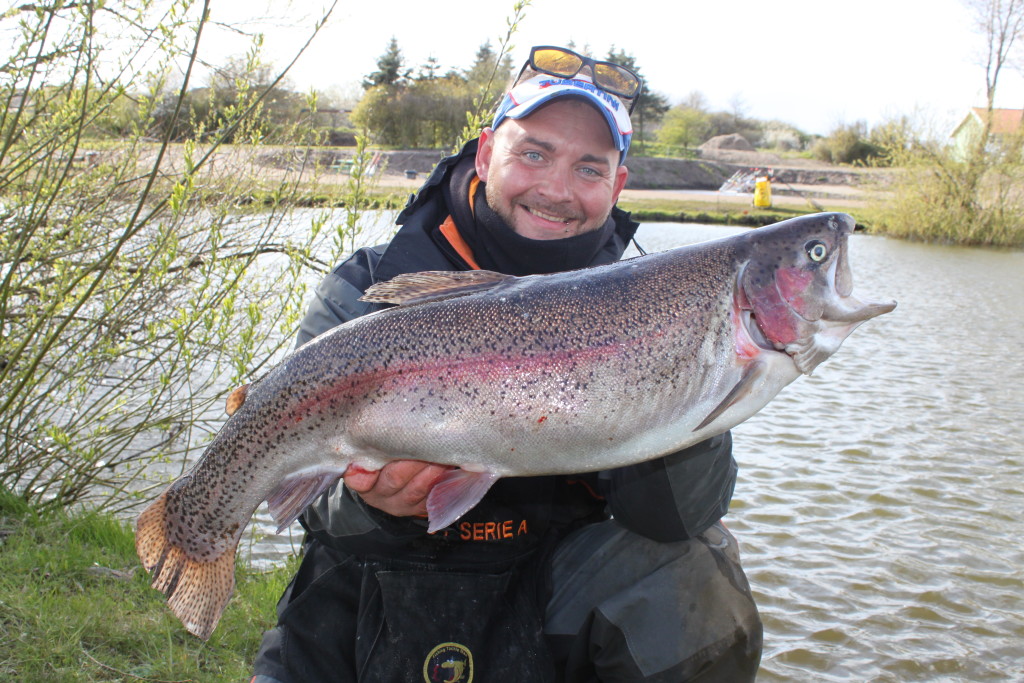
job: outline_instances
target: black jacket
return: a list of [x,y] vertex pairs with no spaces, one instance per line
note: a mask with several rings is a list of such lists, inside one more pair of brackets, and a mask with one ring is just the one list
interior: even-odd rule
[[[612,470],[569,477],[559,476],[503,479],[496,483],[480,504],[448,530],[427,536],[423,520],[392,517],[365,504],[340,483],[306,510],[304,522],[315,539],[345,551],[366,554],[403,552],[427,560],[463,559],[494,555],[480,552],[485,547],[501,553],[528,549],[549,532],[563,533],[583,523],[605,519],[610,514],[630,530],[659,541],[683,540],[702,532],[726,513],[735,483],[736,465],[731,453],[731,436],[727,433],[657,460]],[[402,227],[388,244],[359,250],[330,273],[317,288],[296,340],[299,346],[332,327],[380,308],[358,300],[367,287],[402,273],[429,270],[468,270],[468,266],[437,229],[450,213],[442,191],[457,163],[476,154],[476,140],[456,155],[442,161],[396,221]],[[590,265],[618,261],[639,225],[617,207],[612,210],[616,228]]]

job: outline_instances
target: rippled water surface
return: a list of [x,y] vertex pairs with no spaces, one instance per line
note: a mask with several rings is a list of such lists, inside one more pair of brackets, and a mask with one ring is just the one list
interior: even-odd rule
[[[735,430],[735,453],[741,468],[732,509],[726,521],[741,543],[745,569],[765,621],[765,647],[759,681],[1024,681],[1024,359],[1024,253],[921,245],[856,234],[849,243],[857,293],[898,300],[897,311],[862,325],[813,376],[799,379],[766,408]],[[673,224],[648,224],[637,235],[648,252],[728,235],[743,229]],[[290,539],[272,536],[251,549],[256,559],[280,556]]]
[[[862,325],[812,377],[797,380],[763,411],[735,429],[735,453],[741,468],[732,509],[726,521],[741,543],[745,568],[765,622],[765,646],[760,681],[1024,681],[1024,407],[1024,253],[921,245],[857,234],[849,241],[856,292],[898,299],[897,311]],[[730,233],[730,229],[647,224],[639,237],[648,251]]]

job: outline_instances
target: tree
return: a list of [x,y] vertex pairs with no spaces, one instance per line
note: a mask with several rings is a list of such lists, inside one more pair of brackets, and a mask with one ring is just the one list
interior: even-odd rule
[[503,51],[501,55],[495,53],[491,46],[490,39],[479,47],[471,67],[465,73],[465,79],[468,86],[485,104],[486,108],[497,105],[499,97],[503,94],[505,86],[509,83],[514,68],[509,54]]
[[368,90],[376,86],[397,86],[404,85],[411,76],[411,70],[405,69],[403,57],[396,38],[392,37],[385,52],[377,59],[377,70],[368,75],[363,82],[363,87]]
[[[653,90],[646,83],[634,107],[631,118],[637,133],[634,139],[638,143],[639,151],[643,152],[643,144],[646,128],[656,126],[671,107],[665,96]],[[614,44],[609,50],[606,60],[627,67],[643,79],[642,72],[636,64],[635,57],[621,50],[616,50]]]
[[[433,61],[429,69],[421,69],[421,77],[409,82],[396,81],[390,85],[382,78],[380,83],[363,82],[367,88],[363,97],[352,113],[352,121],[366,130],[376,144],[404,147],[429,147],[446,146],[454,140],[456,149],[478,135],[503,92],[514,68],[508,51],[511,37],[515,32],[529,2],[525,0],[516,0],[512,14],[506,22],[508,28],[495,51],[489,39],[480,45],[469,68],[462,70],[451,70],[439,79]],[[400,64],[400,52],[393,38],[388,51],[379,62],[379,74],[383,74],[387,65]]]
[[708,139],[711,128],[710,120],[707,113],[691,106],[680,105],[669,110],[662,119],[662,125],[656,135],[659,142],[663,144],[691,148],[699,145]]
[[812,153],[815,158],[832,163],[841,164],[866,163],[884,155],[884,149],[869,140],[867,122],[859,121],[852,124],[846,124],[836,127],[827,138],[819,140],[812,149]]
[[475,55],[473,63],[469,69],[465,72],[465,80],[469,83],[471,87],[482,88],[491,82],[494,78],[497,66],[497,56],[492,49],[490,40],[489,39],[480,45]]
[[965,158],[954,151],[943,134],[942,141],[923,139],[908,145],[903,135],[885,149],[886,160],[902,169],[890,188],[895,198],[881,209],[885,229],[894,234],[966,244],[1022,245],[1024,241],[1024,201],[1019,188],[1024,185],[1024,168],[1020,156],[1022,138],[1018,136],[1009,146],[989,145],[992,119],[1000,78],[1006,66],[1015,62],[1019,55],[1020,40],[1024,35],[1024,0],[966,0],[964,4],[971,12],[978,33],[983,40],[980,65],[984,69],[987,116],[983,117],[983,129],[967,151]]
[[433,80],[437,78],[441,67],[439,62],[435,56],[430,55],[425,63],[420,67],[419,72],[416,77],[416,80]]

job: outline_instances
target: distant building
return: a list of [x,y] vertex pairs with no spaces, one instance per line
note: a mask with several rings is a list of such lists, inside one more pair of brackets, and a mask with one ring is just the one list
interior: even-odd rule
[[[951,134],[956,155],[962,159],[966,158],[970,149],[977,141],[984,129],[988,113],[985,107],[974,107],[966,116]],[[993,109],[989,143],[995,143],[1011,135],[1021,133],[1021,122],[1024,115],[1024,110],[1018,109]]]

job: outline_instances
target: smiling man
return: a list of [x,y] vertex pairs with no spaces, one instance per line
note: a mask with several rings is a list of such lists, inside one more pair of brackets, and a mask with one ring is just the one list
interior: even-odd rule
[[[447,529],[427,534],[424,499],[446,467],[399,460],[378,471],[351,475],[307,509],[302,519],[307,535],[301,567],[279,603],[277,627],[266,634],[255,664],[255,683],[335,681],[573,681],[746,681],[755,678],[761,652],[761,623],[740,564],[735,541],[719,520],[727,511],[737,474],[728,433],[657,460],[596,474],[500,479],[476,507]],[[632,135],[629,113],[641,91],[640,78],[621,65],[593,60],[562,48],[536,46],[487,128],[456,155],[442,161],[397,220],[402,227],[388,244],[358,250],[319,284],[297,338],[300,345],[331,328],[380,308],[359,299],[369,285],[415,271],[487,269],[515,275],[555,272],[618,261],[639,226],[615,205],[628,177],[625,161]]]
[[613,142],[607,121],[592,105],[574,97],[552,101],[523,119],[510,119],[497,129],[489,128],[482,132],[476,158],[476,173],[486,184],[487,205],[515,232],[523,237],[540,240],[558,239],[598,230],[606,221],[629,175],[626,167],[620,164],[620,149]]

